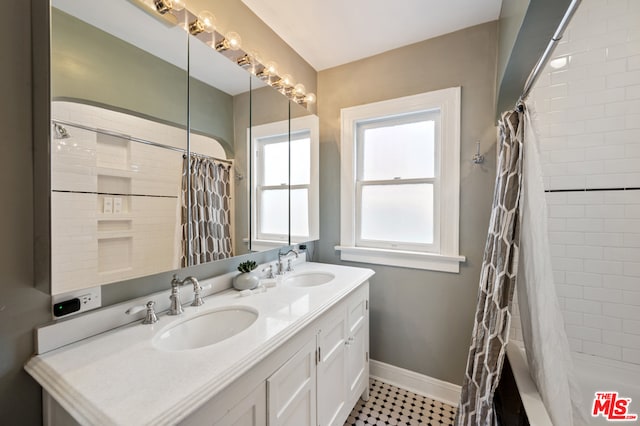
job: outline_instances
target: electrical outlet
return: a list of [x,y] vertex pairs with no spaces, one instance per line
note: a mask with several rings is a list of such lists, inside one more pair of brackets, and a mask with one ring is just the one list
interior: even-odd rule
[[52,296],[52,314],[54,319],[58,319],[101,307],[101,286],[91,288],[78,290],[62,294]]

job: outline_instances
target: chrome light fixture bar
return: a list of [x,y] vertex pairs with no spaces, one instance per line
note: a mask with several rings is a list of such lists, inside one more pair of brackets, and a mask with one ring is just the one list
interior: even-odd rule
[[168,17],[172,19],[177,18],[185,30],[193,36],[199,39],[237,64],[280,92],[291,100],[305,107],[316,102],[316,95],[312,93],[307,93],[304,85],[300,83],[296,84],[289,74],[280,75],[278,71],[278,65],[272,61],[263,62],[256,51],[247,52],[242,50],[242,39],[238,33],[230,31],[223,35],[216,30],[216,17],[209,11],[202,11],[197,15],[188,9],[184,0],[136,0],[146,10],[154,9],[157,13],[165,18]]

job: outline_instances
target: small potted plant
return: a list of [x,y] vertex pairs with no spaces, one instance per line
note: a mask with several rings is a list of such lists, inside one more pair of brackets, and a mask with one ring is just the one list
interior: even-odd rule
[[240,290],[252,289],[258,286],[259,282],[259,278],[258,274],[252,272],[257,268],[257,263],[254,261],[246,261],[239,264],[238,268],[237,268],[240,274],[233,278],[233,285],[235,289]]

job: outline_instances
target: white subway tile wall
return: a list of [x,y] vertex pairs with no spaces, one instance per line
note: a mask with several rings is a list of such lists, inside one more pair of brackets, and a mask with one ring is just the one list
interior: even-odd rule
[[[86,287],[88,282],[96,285],[123,280],[178,268],[180,259],[181,235],[180,223],[181,207],[182,152],[134,142],[127,139],[65,125],[71,137],[67,139],[52,139],[51,161],[52,173],[51,221],[52,245],[52,285],[55,295]],[[52,103],[52,118],[143,139],[181,149],[186,148],[186,130],[118,112],[83,104],[62,101]],[[214,139],[203,136],[193,136],[196,152],[225,159],[224,148]],[[105,211],[105,197],[112,208]]]
[[[529,101],[539,139],[545,186],[547,190],[577,189],[640,188],[640,0],[583,0],[554,55],[532,92]],[[572,350],[601,357],[640,364],[640,189],[606,191],[560,192],[547,193],[549,208],[549,232],[556,285]],[[518,310],[514,309],[512,338],[522,340]]]

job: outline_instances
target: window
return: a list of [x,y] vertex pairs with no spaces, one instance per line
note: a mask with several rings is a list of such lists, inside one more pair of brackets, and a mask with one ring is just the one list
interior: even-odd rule
[[290,166],[290,201],[291,207],[290,230],[292,243],[310,241],[310,196],[312,191],[311,186],[311,132],[308,128],[296,132],[292,131],[290,138],[291,161]]
[[262,250],[281,246],[283,242],[288,243],[308,242],[319,238],[319,224],[318,205],[319,201],[318,138],[318,120],[316,116],[307,116],[286,121],[252,127],[252,132],[254,159],[254,184],[252,190],[252,250]]
[[452,88],[433,92],[349,108],[342,109],[341,245],[336,247],[344,260],[453,272],[459,272],[459,263],[465,259],[458,254],[460,88]]
[[256,158],[256,239],[263,241],[288,241],[289,230],[289,137],[286,133],[256,138],[257,153]]

